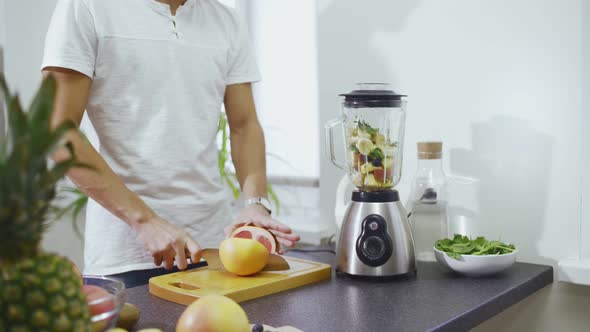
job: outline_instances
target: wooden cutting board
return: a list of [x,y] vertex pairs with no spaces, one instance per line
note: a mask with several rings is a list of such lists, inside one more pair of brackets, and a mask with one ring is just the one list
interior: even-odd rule
[[149,290],[151,294],[175,303],[187,305],[202,296],[214,294],[227,296],[235,301],[240,302],[276,293],[331,278],[331,265],[284,256],[291,269],[283,271],[260,272],[255,275],[247,277],[240,277],[219,269],[212,269],[207,266],[151,278],[149,282]]

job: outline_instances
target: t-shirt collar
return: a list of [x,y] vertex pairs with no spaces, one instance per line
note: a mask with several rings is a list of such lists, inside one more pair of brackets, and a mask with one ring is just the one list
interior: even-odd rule
[[[169,5],[155,0],[143,0],[145,1],[155,10],[163,14],[170,15],[170,9]],[[184,4],[180,7],[178,8],[177,13],[178,15],[178,12],[183,10],[192,8],[195,4],[196,0],[186,0]]]

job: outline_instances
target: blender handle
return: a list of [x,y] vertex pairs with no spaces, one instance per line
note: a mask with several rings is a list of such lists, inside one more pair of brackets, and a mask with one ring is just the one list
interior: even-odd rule
[[326,139],[325,141],[327,145],[326,150],[329,158],[334,165],[341,169],[346,170],[346,164],[339,161],[336,157],[334,151],[334,135],[333,131],[334,127],[343,123],[343,119],[333,119],[328,122],[325,126],[325,131]]

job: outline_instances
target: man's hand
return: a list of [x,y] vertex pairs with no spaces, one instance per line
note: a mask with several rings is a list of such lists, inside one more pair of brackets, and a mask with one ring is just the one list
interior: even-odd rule
[[150,252],[154,260],[155,265],[160,266],[164,261],[164,265],[167,270],[172,269],[175,261],[178,268],[181,270],[187,269],[187,253],[194,264],[201,259],[201,248],[190,236],[187,232],[163,219],[156,216],[143,223],[138,224],[135,228],[146,249]]
[[265,228],[274,234],[279,243],[279,247],[277,250],[279,254],[283,254],[281,247],[293,247],[300,238],[298,235],[292,233],[292,231],[289,227],[278,221],[271,218],[267,210],[258,204],[254,204],[242,209],[235,223],[225,228],[225,233],[227,237],[236,229],[246,224],[250,223],[256,226]]

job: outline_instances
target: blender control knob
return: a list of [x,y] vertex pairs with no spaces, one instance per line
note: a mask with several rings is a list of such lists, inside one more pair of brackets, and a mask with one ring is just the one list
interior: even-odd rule
[[366,217],[363,221],[361,226],[362,228],[361,235],[358,237],[356,245],[356,250],[358,258],[365,264],[374,267],[380,266],[386,263],[392,255],[393,251],[392,241],[387,231],[387,222],[382,216],[374,214]]
[[385,249],[384,242],[381,238],[375,236],[371,236],[366,239],[363,243],[363,250],[369,258],[373,259],[377,259],[381,257],[384,253]]

